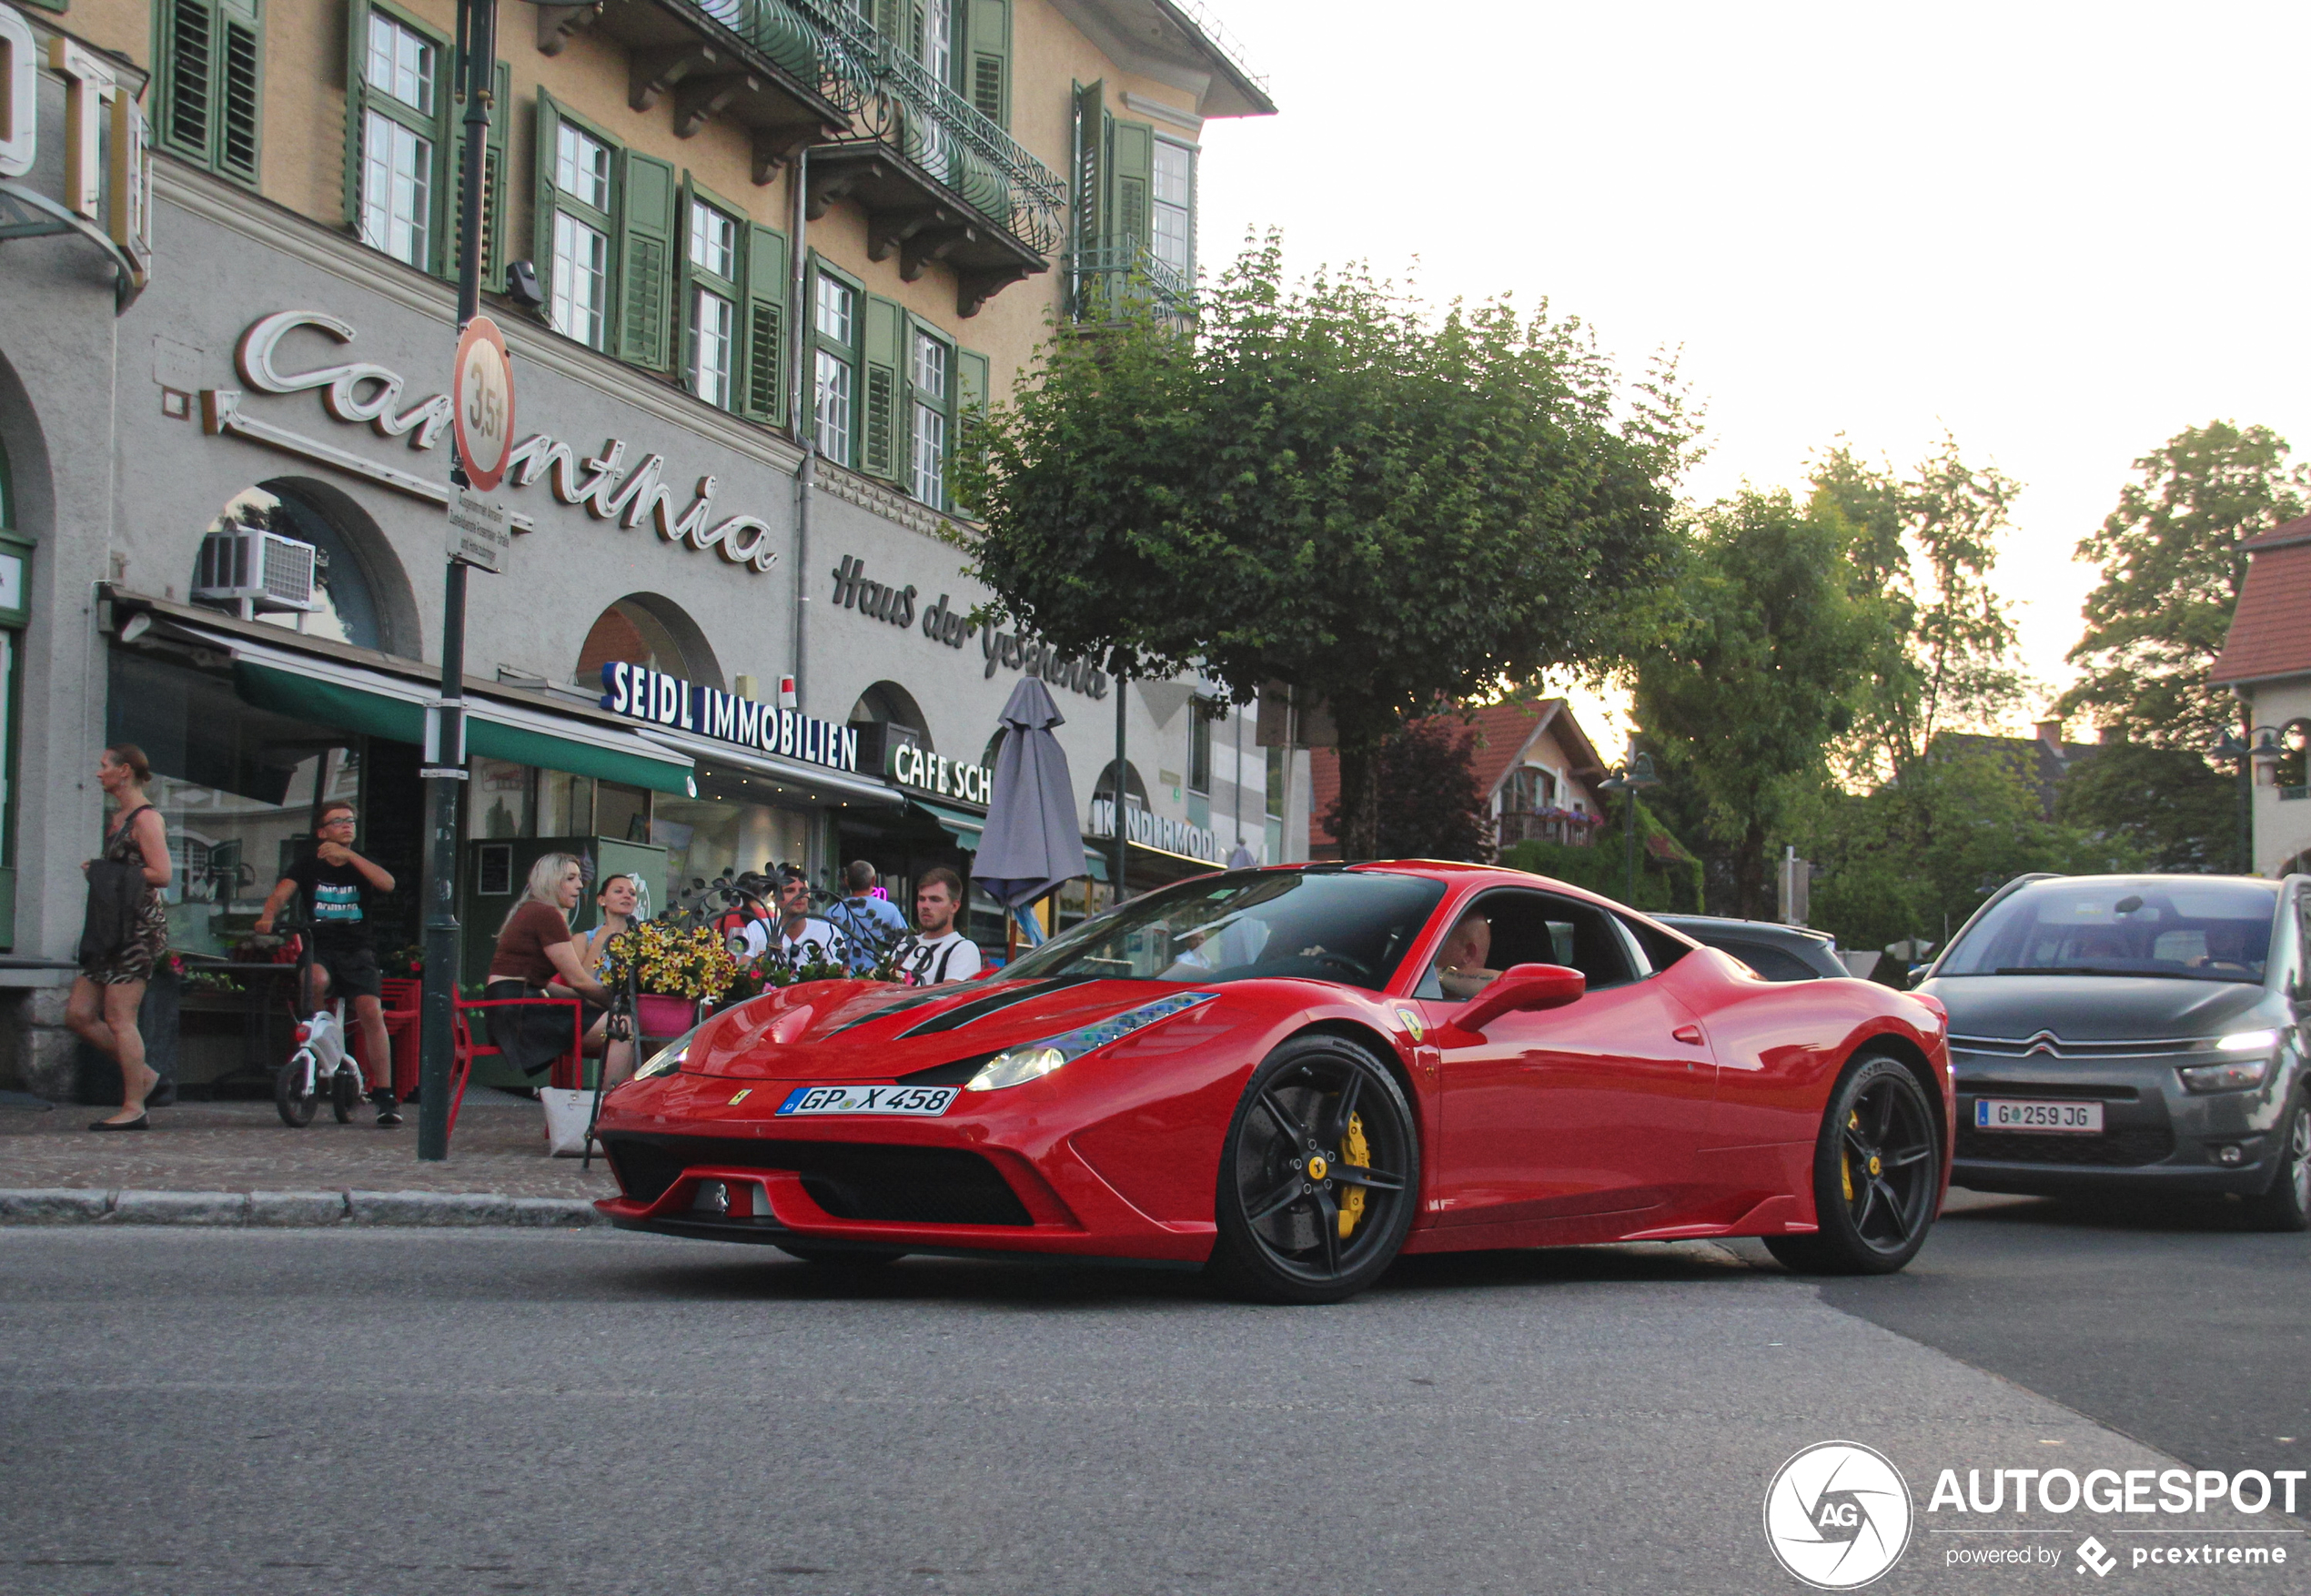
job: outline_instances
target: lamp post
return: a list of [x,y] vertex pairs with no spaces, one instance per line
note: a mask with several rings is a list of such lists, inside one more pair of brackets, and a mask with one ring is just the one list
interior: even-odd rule
[[1624,902],[1633,908],[1637,876],[1635,826],[1636,792],[1660,784],[1650,754],[1635,751],[1633,735],[1631,755],[1598,785],[1600,791],[1624,794],[1626,881]]
[[2226,729],[2215,745],[2206,752],[2211,759],[2236,761],[2239,773],[2239,821],[2238,856],[2241,874],[2254,874],[2252,798],[2255,769],[2273,770],[2289,751],[2278,741],[2285,733],[2278,728],[2268,726],[2248,726],[2244,738],[2236,732]]

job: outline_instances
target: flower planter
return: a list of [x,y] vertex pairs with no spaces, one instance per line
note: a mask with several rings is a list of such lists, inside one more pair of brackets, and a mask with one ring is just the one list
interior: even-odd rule
[[688,997],[642,994],[636,997],[639,1029],[644,1036],[670,1038],[679,1036],[689,1031],[696,1022],[697,1003]]

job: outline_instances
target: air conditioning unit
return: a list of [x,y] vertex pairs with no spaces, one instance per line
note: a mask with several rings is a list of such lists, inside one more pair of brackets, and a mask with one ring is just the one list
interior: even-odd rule
[[322,609],[318,579],[319,554],[314,545],[260,528],[239,525],[206,533],[200,547],[192,597],[198,601],[231,604],[247,618],[259,612],[286,611],[315,612]]

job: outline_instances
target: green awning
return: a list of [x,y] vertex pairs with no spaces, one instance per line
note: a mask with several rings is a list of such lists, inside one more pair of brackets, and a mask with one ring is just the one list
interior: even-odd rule
[[[465,742],[469,754],[624,783],[680,795],[693,793],[691,762],[618,729],[481,698],[469,698]],[[326,675],[251,659],[237,648],[234,672],[237,692],[254,705],[338,729],[420,745],[424,742],[428,693],[415,684],[328,662]]]
[[911,798],[910,803],[939,823],[964,851],[976,853],[985,823],[984,816],[918,798]]

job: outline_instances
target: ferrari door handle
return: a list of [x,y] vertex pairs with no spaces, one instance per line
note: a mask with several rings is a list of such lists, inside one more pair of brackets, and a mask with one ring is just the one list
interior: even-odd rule
[[1697,1046],[1704,1045],[1704,1035],[1698,1025],[1687,1025],[1676,1028],[1672,1033],[1673,1039],[1680,1043]]

